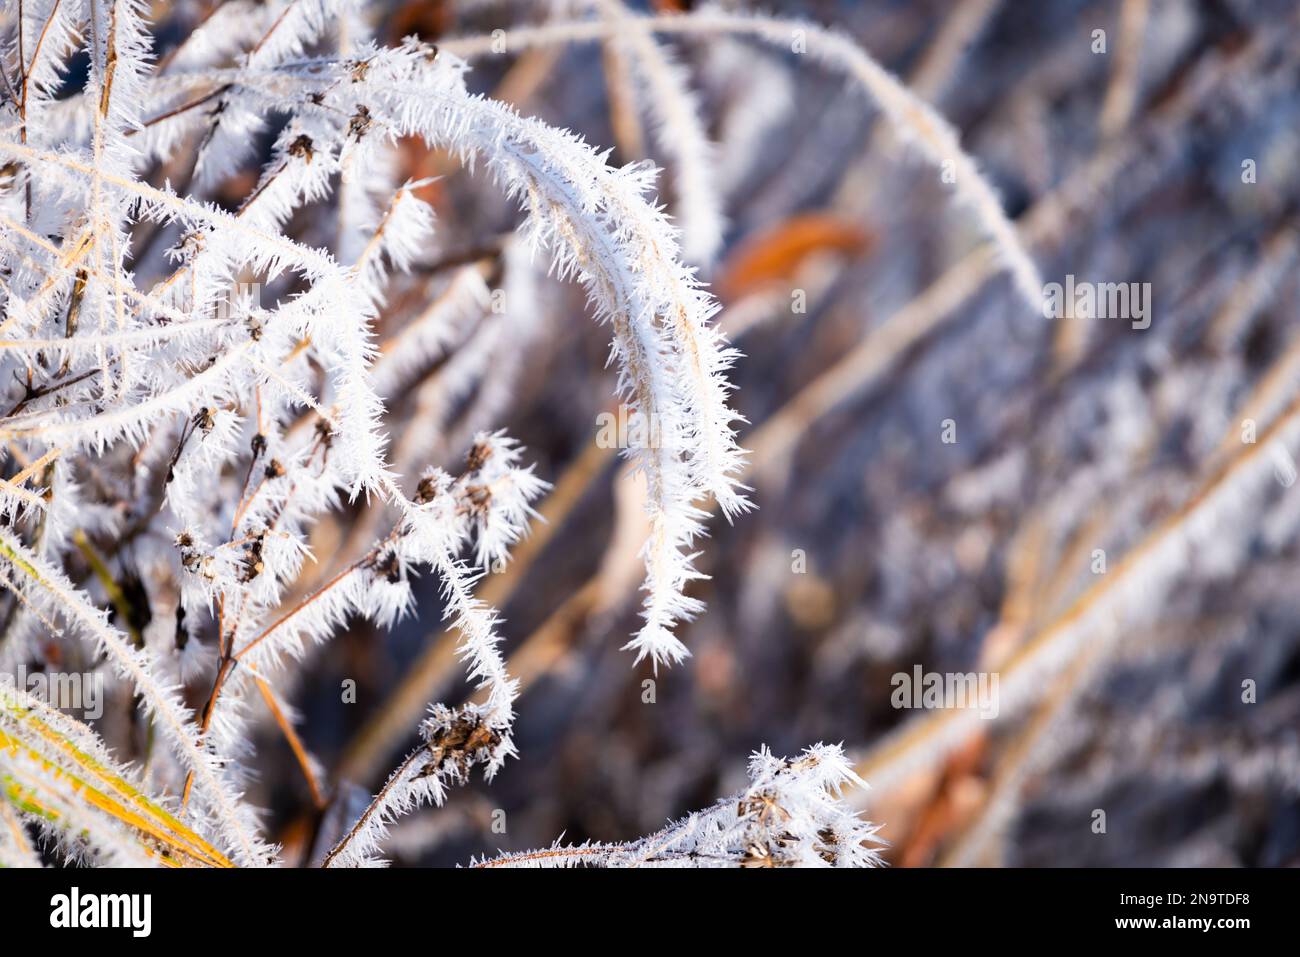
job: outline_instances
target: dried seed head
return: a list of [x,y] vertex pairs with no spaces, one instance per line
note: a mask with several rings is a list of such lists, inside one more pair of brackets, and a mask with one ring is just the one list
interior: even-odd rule
[[402,579],[401,572],[402,568],[400,558],[396,551],[389,549],[378,555],[372,565],[377,574],[383,576],[389,584],[398,584]]
[[312,140],[307,134],[301,134],[292,142],[288,148],[288,154],[295,157],[302,158],[308,163],[312,161],[314,153]]
[[739,863],[741,868],[773,868],[778,866],[768,847],[759,843],[752,843],[747,848]]
[[370,129],[372,122],[370,111],[364,104],[358,104],[357,111],[350,119],[348,130],[349,134],[359,139]]
[[784,822],[790,818],[790,814],[778,803],[776,794],[771,791],[765,791],[744,797],[739,803],[737,809],[738,816],[751,817],[759,824],[765,827],[777,820]]
[[478,711],[471,706],[465,706],[455,711],[440,707],[440,712],[426,722],[423,730],[430,758],[420,770],[419,776],[424,777],[434,774],[446,774],[459,781],[464,781],[472,767],[489,762],[502,740],[501,734],[484,723]]
[[264,570],[263,550],[266,532],[261,531],[243,547],[245,552],[241,565],[240,581],[247,583],[258,577]]
[[472,473],[480,471],[491,457],[493,449],[489,443],[481,441],[475,443],[468,452],[466,464],[467,471]]
[[471,485],[466,488],[465,497],[470,514],[478,517],[487,516],[492,502],[492,492],[490,487],[485,485]]
[[839,852],[839,841],[833,828],[827,827],[818,831],[818,837],[821,843],[818,847],[818,855],[829,864],[833,866],[837,863]]
[[420,505],[427,504],[435,498],[438,492],[438,481],[436,475],[430,475],[421,479],[417,486],[414,499],[415,503]]
[[185,570],[194,573],[198,572],[202,561],[202,557],[196,548],[194,538],[187,532],[183,531],[175,538],[175,543],[180,552],[180,558],[182,566]]

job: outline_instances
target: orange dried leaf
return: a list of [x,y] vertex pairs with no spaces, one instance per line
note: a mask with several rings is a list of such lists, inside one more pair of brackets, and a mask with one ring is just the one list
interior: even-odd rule
[[747,239],[728,257],[717,283],[718,294],[725,300],[732,301],[775,281],[791,279],[808,256],[825,251],[840,251],[853,255],[861,255],[871,247],[875,238],[860,226],[828,213],[815,212],[793,216]]

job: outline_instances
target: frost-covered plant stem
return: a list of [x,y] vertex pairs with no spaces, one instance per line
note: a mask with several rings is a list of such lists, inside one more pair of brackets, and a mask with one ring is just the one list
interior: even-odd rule
[[850,769],[840,746],[818,744],[794,759],[776,758],[765,748],[753,755],[749,763],[750,784],[744,791],[647,837],[625,844],[588,844],[505,854],[472,864],[479,867],[603,867],[626,868],[657,867],[866,867],[879,865],[877,827],[859,818],[840,797],[842,787],[866,785]]
[[[1043,302],[1043,284],[1037,269],[992,188],[971,157],[962,150],[956,131],[927,103],[915,95],[851,39],[806,21],[786,20],[706,9],[688,14],[633,18],[641,29],[660,34],[705,36],[719,34],[750,36],[781,48],[804,53],[851,76],[883,111],[895,133],[945,174],[945,182],[951,181],[956,201],[969,208],[995,247],[1020,296],[1037,314]],[[548,23],[533,27],[512,28],[508,33],[506,52],[514,53],[530,47],[609,38],[626,25],[622,22],[593,20]],[[500,52],[489,36],[452,39],[443,46],[470,59]]]

